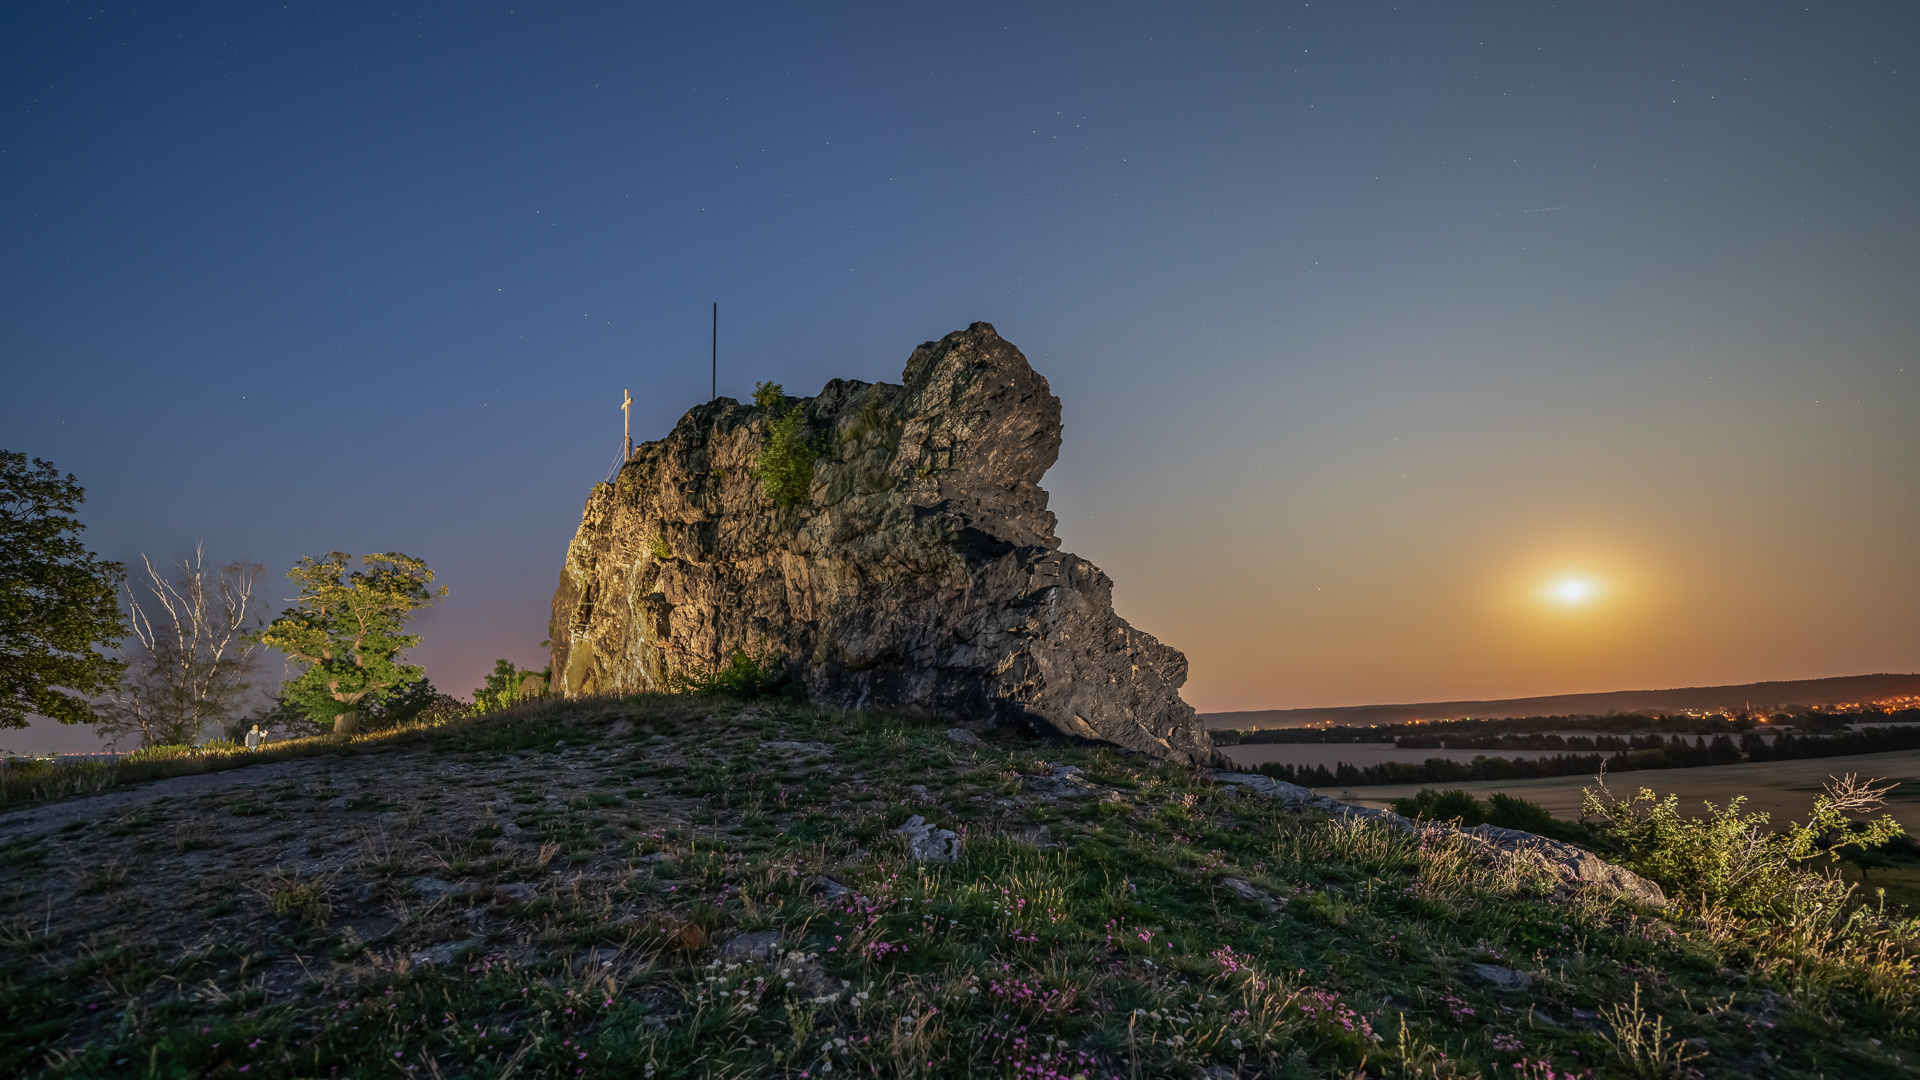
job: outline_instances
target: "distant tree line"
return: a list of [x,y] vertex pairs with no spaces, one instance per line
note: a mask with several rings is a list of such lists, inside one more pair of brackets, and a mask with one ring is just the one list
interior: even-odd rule
[[1385,762],[1363,767],[1339,761],[1334,767],[1269,763],[1256,766],[1256,772],[1308,787],[1360,786],[1384,784],[1425,784],[1597,774],[1603,766],[1610,772],[1700,767],[1754,761],[1793,760],[1920,749],[1920,725],[1872,729],[1829,736],[1783,736],[1771,741],[1751,732],[1737,744],[1727,735],[1691,740],[1650,735],[1631,738],[1631,746],[1609,754],[1565,754],[1532,758],[1478,757],[1466,762],[1435,758],[1419,762]]
[[[1754,735],[1743,739],[1741,749],[1750,761],[1791,760],[1899,751],[1920,748],[1920,727],[1873,728],[1827,736],[1799,736],[1784,734],[1770,742]],[[1904,710],[1909,713],[1920,714],[1920,710]]]
[[[1554,731],[1580,731],[1629,735],[1636,732],[1706,736],[1743,735],[1759,728],[1764,721],[1755,713],[1738,717],[1634,714],[1560,715],[1484,720],[1471,719],[1364,726],[1340,726],[1211,732],[1216,744],[1301,744],[1390,743],[1407,748],[1512,749],[1563,749],[1554,739],[1565,738],[1566,749],[1611,749],[1615,747],[1580,743],[1594,736],[1553,736]],[[1873,711],[1780,713],[1766,719],[1779,724],[1791,724],[1801,732],[1828,733],[1848,730],[1854,723],[1920,723],[1920,709],[1912,708],[1887,712]]]

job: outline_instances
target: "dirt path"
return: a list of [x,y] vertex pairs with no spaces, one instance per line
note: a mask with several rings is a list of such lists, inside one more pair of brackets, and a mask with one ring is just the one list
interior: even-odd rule
[[75,821],[100,821],[121,815],[134,808],[169,799],[185,799],[223,791],[313,775],[336,768],[334,761],[314,759],[297,759],[164,779],[0,812],[0,843],[31,834],[56,830]]

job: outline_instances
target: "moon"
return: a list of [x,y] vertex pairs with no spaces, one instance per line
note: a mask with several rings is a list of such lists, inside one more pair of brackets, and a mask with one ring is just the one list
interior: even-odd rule
[[1577,578],[1568,578],[1555,583],[1549,588],[1549,594],[1556,600],[1565,604],[1578,604],[1591,599],[1597,591],[1596,587],[1589,581]]

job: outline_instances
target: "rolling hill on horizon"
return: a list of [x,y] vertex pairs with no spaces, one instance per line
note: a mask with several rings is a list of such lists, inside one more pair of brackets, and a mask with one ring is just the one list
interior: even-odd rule
[[1248,729],[1310,726],[1323,723],[1363,726],[1424,720],[1468,718],[1482,719],[1550,715],[1597,715],[1643,711],[1678,711],[1691,709],[1808,707],[1865,702],[1920,694],[1920,673],[1906,674],[1876,674],[1715,686],[1550,695],[1523,698],[1202,713],[1207,729]]

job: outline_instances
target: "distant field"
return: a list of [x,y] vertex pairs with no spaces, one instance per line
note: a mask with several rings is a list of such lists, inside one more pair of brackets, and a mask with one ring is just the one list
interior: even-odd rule
[[[1685,809],[1700,813],[1702,799],[1723,804],[1738,794],[1747,796],[1747,810],[1768,812],[1777,824],[1791,819],[1802,820],[1829,776],[1852,773],[1902,782],[1890,797],[1888,810],[1911,834],[1920,835],[1920,751],[1681,769],[1651,770],[1613,774],[1607,784],[1617,794],[1629,794],[1645,786],[1660,794],[1677,793]],[[1535,802],[1556,816],[1571,820],[1579,816],[1582,789],[1595,783],[1591,776],[1414,785],[1373,785],[1350,788],[1320,788],[1319,792],[1361,805],[1385,808],[1389,800],[1413,795],[1423,787],[1459,788],[1484,799],[1490,793],[1503,792]],[[1359,747],[1350,744],[1326,748],[1351,752]]]
[[1323,765],[1331,770],[1341,761],[1361,768],[1388,762],[1418,763],[1433,758],[1470,763],[1475,757],[1502,757],[1512,760],[1595,752],[1566,750],[1440,749],[1396,748],[1392,743],[1340,743],[1324,744],[1307,743],[1303,744],[1251,744],[1220,747],[1236,763],[1247,766],[1279,762],[1306,767]]

